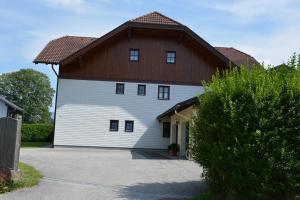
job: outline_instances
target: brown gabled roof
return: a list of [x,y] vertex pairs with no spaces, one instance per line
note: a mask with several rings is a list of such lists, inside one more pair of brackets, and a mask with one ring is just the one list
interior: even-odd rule
[[153,12],[148,14],[126,22],[103,36],[99,38],[86,37],[66,36],[50,41],[37,57],[35,58],[34,63],[57,64],[65,64],[75,59],[79,56],[99,45],[107,39],[112,37],[119,32],[131,27],[142,28],[166,29],[175,30],[179,30],[185,32],[205,47],[212,53],[223,61],[228,64],[232,62],[233,65],[238,65],[248,63],[257,63],[257,61],[251,56],[233,48],[218,47],[214,48],[208,43],[187,27],[172,19],[161,14],[157,12]]
[[[50,41],[42,51],[36,58],[33,62],[38,63],[59,64],[60,61],[69,56],[80,49],[86,46],[98,38],[86,37],[69,36],[65,36],[60,38]],[[215,47],[219,52],[228,58],[234,63],[238,65],[249,63],[250,65],[254,64],[258,64],[255,58],[232,47],[228,48],[229,47]]]
[[250,55],[243,52],[232,47],[215,47],[218,51],[228,58],[237,65],[240,66],[244,64],[245,65],[259,65],[259,63],[255,58]]
[[132,20],[130,20],[131,22],[146,23],[153,24],[170,25],[182,25],[182,24],[160,13],[155,11],[150,13],[136,18]]
[[46,46],[33,61],[35,63],[58,64],[62,60],[80,49],[86,46],[98,38],[86,37],[69,36],[65,36],[60,38],[50,41]]

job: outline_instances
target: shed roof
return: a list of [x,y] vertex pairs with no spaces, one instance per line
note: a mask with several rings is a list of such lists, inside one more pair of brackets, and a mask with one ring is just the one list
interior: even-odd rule
[[5,98],[2,96],[0,96],[0,101],[2,101],[7,105],[15,109],[16,110],[21,111],[19,112],[23,112],[23,109],[13,103],[9,101]]

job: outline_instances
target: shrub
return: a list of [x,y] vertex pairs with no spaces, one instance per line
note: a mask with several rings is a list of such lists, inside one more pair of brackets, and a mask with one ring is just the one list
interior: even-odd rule
[[24,124],[23,123],[21,133],[22,131],[21,139],[22,137],[22,142],[50,142],[53,140],[54,128],[52,124]]
[[191,147],[192,155],[196,162],[202,165],[204,170],[203,174],[211,189],[218,195],[222,194],[222,199],[294,199],[299,191],[300,148],[300,69],[286,70],[267,70],[258,67],[248,68],[242,66],[240,70],[232,69],[227,71],[222,74],[218,73],[214,76],[210,84],[205,84],[206,92],[200,98],[200,104],[197,109],[197,113],[194,119],[191,136],[192,142]]

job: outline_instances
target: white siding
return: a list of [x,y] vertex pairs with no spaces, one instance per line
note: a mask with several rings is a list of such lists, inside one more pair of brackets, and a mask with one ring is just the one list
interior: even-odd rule
[[[192,86],[170,85],[170,100],[157,100],[158,90],[158,84],[146,84],[146,96],[137,96],[137,87],[138,83],[125,82],[125,95],[119,95],[115,94],[116,88],[116,82],[104,81],[71,80],[65,79],[60,79],[58,88],[57,111],[55,138],[54,145],[61,145],[88,146],[111,147],[140,148],[150,148],[165,149],[169,143],[169,138],[162,138],[162,124],[157,121],[156,117],[177,103],[204,92],[201,86]],[[109,123],[111,119],[114,120],[119,120],[119,132],[109,132]],[[124,131],[125,120],[134,120],[134,132],[130,133]]]
[[7,115],[7,107],[5,103],[4,102],[0,100],[0,118],[8,116]]

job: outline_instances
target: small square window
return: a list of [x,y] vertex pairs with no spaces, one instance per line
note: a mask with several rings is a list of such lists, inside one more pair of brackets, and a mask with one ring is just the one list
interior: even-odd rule
[[116,94],[124,94],[124,87],[125,87],[123,83],[116,83]]
[[119,120],[110,120],[110,131],[118,131],[119,124]]
[[167,64],[175,64],[176,62],[176,52],[174,51],[168,51],[167,54],[167,59],[166,57],[167,61],[166,59]]
[[138,85],[138,89],[137,94],[143,96],[147,95],[146,94],[146,85]]
[[163,125],[163,137],[168,138],[170,137],[170,128],[171,126],[169,122],[164,122]]
[[139,50],[137,49],[130,49],[129,60],[133,62],[135,62],[139,61]]
[[134,128],[134,121],[130,121],[126,120],[125,123],[125,132],[133,132]]
[[158,99],[161,100],[169,100],[170,96],[170,87],[168,86],[158,86]]

